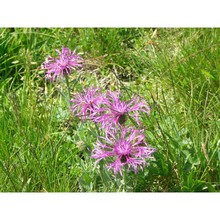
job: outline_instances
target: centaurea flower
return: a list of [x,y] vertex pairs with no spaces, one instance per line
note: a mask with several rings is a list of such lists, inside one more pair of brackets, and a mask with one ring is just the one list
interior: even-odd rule
[[148,116],[150,112],[150,108],[145,100],[143,98],[142,100],[138,97],[134,97],[131,101],[127,102],[120,100],[120,95],[119,91],[111,92],[113,91],[108,91],[106,97],[108,101],[107,100],[106,106],[104,114],[102,108],[99,115],[97,109],[97,113],[95,118],[94,116],[94,122],[99,123],[100,123],[102,128],[110,128],[113,126],[119,126],[123,125],[126,120],[127,116],[134,118],[138,125],[140,125],[139,114],[139,112],[144,112],[148,114]]
[[92,120],[93,116],[94,118],[97,111],[97,110],[101,111],[102,106],[100,106],[104,103],[106,103],[106,99],[102,94],[98,93],[99,88],[90,88],[86,89],[83,89],[85,90],[81,93],[76,93],[74,97],[69,101],[73,102],[73,105],[71,107],[72,113],[79,117],[81,117],[82,120],[86,120],[88,118]]
[[59,57],[57,58],[53,58],[55,57],[48,56],[46,60],[43,64],[43,68],[47,70],[46,75],[46,79],[48,79],[52,81],[54,81],[65,76],[69,76],[71,72],[71,70],[75,70],[77,67],[81,67],[82,65],[83,60],[80,56],[75,53],[75,51],[71,51],[70,49],[64,47],[63,46],[62,51],[56,50],[59,54]]
[[128,169],[132,166],[136,174],[139,166],[142,170],[146,163],[146,158],[152,158],[151,154],[155,152],[155,149],[150,147],[145,141],[145,135],[143,134],[143,130],[138,130],[135,128],[121,128],[118,133],[115,129],[106,131],[106,137],[99,137],[99,138],[92,153],[92,158],[96,158],[98,163],[102,159],[110,160],[110,164],[107,167],[114,170],[115,176],[119,172],[122,176],[122,170],[121,168],[127,165]]

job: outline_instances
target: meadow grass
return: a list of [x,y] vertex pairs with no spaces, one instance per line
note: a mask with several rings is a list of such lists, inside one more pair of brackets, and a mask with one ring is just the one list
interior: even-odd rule
[[[185,29],[176,28],[30,28],[2,28],[0,32],[0,170],[0,192],[117,192],[121,191],[142,192],[213,192],[220,191],[220,79],[220,29],[210,28],[203,29],[189,28]],[[120,89],[124,99],[129,100],[134,93],[148,100],[152,110],[150,116],[143,115],[142,120],[148,144],[157,149],[154,158],[144,170],[137,173],[130,172],[123,178],[114,175],[112,171],[106,171],[104,161],[95,167],[95,160],[90,157],[99,131],[89,122],[82,122],[71,114],[69,110],[68,100],[62,98],[60,91],[65,94],[66,90],[65,84],[54,84],[45,80],[45,73],[39,68],[47,55],[56,55],[55,49],[61,49],[62,45],[75,50],[85,59],[85,66],[71,75],[70,81],[71,95],[91,85],[100,86],[104,91],[108,88],[115,90]]]

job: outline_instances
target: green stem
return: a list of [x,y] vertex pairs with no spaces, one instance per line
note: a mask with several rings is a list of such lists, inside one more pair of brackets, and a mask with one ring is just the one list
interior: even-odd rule
[[68,93],[68,98],[67,103],[70,108],[70,92],[69,79],[67,75],[65,75],[65,79],[67,87]]
[[109,175],[108,176],[108,172],[106,170],[106,168],[105,168],[103,163],[100,163],[100,175],[103,183],[107,190],[108,189],[110,188],[111,181],[112,181]]
[[126,192],[126,177],[125,172],[126,174],[125,170],[122,174],[122,184],[123,192]]

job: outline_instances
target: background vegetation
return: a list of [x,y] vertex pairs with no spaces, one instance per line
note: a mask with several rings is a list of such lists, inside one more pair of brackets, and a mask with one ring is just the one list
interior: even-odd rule
[[[220,78],[220,29],[136,28],[50,28],[5,28],[0,30],[0,182],[0,192],[116,192],[121,191],[144,192],[213,192],[220,191]],[[129,100],[132,94],[136,93],[147,99],[152,109],[151,116],[142,118],[146,131],[147,141],[151,146],[156,148],[155,158],[144,171],[137,174],[131,172],[123,179],[114,176],[112,172],[107,172],[94,165],[95,160],[90,158],[90,152],[96,140],[93,127],[86,123],[82,123],[69,112],[68,105],[57,90],[66,88],[61,85],[55,85],[45,80],[45,74],[40,67],[48,54],[56,55],[55,49],[61,49],[62,45],[75,50],[85,59],[85,67],[71,75],[71,93],[82,90],[85,86],[98,85],[105,89],[120,89],[123,93],[125,99]]]

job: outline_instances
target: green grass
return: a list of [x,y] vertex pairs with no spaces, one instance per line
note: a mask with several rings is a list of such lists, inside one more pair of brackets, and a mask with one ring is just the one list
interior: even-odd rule
[[[220,51],[220,29],[209,28],[203,29],[160,28],[156,29],[145,28],[81,28],[52,28],[2,28],[0,32],[0,180],[0,192],[116,192],[121,191],[144,192],[211,192],[220,191]],[[66,88],[61,85],[54,85],[45,81],[44,72],[39,68],[47,55],[56,55],[55,49],[60,49],[63,45],[77,51],[86,61],[84,68],[73,74],[70,80],[71,94],[93,84],[101,86],[105,90],[109,88],[114,90],[120,89],[125,99],[129,100],[132,95],[137,93],[148,100],[152,110],[150,117],[142,116],[148,143],[157,149],[154,160],[150,162],[148,167],[136,174],[129,172],[123,179],[118,176],[114,177],[113,172],[107,172],[102,162],[97,168],[94,160],[90,158],[90,153],[96,140],[97,131],[92,124],[82,123],[68,112],[68,105],[57,90],[61,88],[66,92]]]

